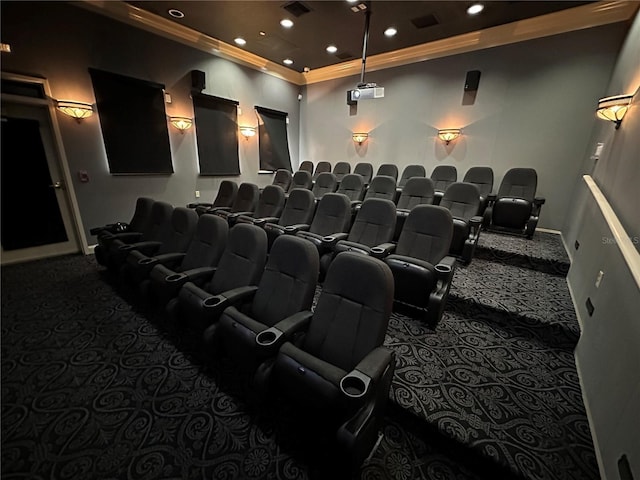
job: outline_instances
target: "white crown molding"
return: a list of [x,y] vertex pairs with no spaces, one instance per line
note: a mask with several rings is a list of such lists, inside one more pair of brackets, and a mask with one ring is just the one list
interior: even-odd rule
[[[367,56],[367,71],[375,71],[519,42],[628,20],[633,17],[640,5],[637,1],[614,0],[597,2],[503,25],[381,54]],[[312,70],[304,74],[295,71],[234,46],[119,0],[82,0],[72,3],[84,8],[228,60],[247,66],[297,85],[306,85],[359,74],[361,69],[361,59],[354,60]]]

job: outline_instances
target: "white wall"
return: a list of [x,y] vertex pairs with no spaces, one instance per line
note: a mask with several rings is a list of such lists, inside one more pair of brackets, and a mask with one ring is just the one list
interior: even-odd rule
[[[577,180],[573,203],[562,232],[572,261],[568,281],[582,327],[582,334],[576,350],[577,365],[603,480],[616,480],[620,478],[617,463],[622,453],[627,455],[635,478],[640,478],[640,288],[630,269],[640,267],[640,187],[640,113],[637,94],[618,131],[611,122],[598,121],[588,145],[588,155],[584,162],[583,173],[590,173],[606,198],[631,245],[631,254],[625,259],[600,206],[582,179]],[[637,16],[623,45],[608,86],[602,96],[636,92],[640,84],[640,17]],[[589,157],[599,142],[604,144],[602,155],[596,163]],[[596,308],[590,317],[586,308],[587,298]],[[596,277],[600,271],[605,272],[600,286],[596,288]],[[577,239],[580,247],[576,250],[574,244]]]
[[[469,167],[476,165],[492,165],[496,176],[495,191],[506,169],[517,166],[529,166],[536,169],[539,176],[538,193],[548,199],[543,208],[539,226],[559,230],[563,225],[575,180],[579,174],[595,117],[594,108],[605,89],[627,26],[615,24],[396,68],[366,73],[365,80],[385,87],[385,98],[358,102],[357,115],[352,115],[346,103],[346,92],[359,82],[358,76],[307,86],[302,108],[300,160],[320,160],[357,162],[366,161],[377,165],[389,162],[398,164],[400,170],[409,163],[425,164],[428,176],[437,164],[452,164],[457,167],[460,180]],[[469,105],[462,89],[468,70],[482,71],[475,103]],[[463,128],[463,135],[447,147],[436,137],[438,128]],[[370,139],[358,149],[350,138],[352,131],[369,131]]]

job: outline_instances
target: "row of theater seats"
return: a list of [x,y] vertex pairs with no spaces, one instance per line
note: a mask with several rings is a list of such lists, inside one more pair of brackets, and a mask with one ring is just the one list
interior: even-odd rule
[[[339,252],[330,264],[315,309],[311,309],[320,269],[320,252],[313,243],[297,235],[282,235],[276,238],[269,252],[266,230],[253,224],[239,223],[232,227],[221,217],[209,214],[197,215],[193,209],[171,206],[164,202],[140,198],[132,220],[115,232],[112,225],[95,230],[99,240],[95,257],[113,272],[123,288],[135,293],[134,298],[163,312],[171,325],[197,339],[205,360],[212,356],[225,355],[250,372],[254,399],[263,399],[275,392],[289,398],[292,409],[301,404],[305,415],[312,415],[323,430],[335,439],[335,453],[342,456],[342,463],[356,470],[374,446],[395,367],[394,355],[383,343],[394,299],[393,263],[354,252]],[[159,224],[175,232],[163,241],[148,239]],[[439,206],[419,207],[442,215],[447,211]],[[114,255],[114,251],[124,251],[127,256]],[[362,211],[369,209],[367,201]],[[145,211],[149,211],[145,226]]]

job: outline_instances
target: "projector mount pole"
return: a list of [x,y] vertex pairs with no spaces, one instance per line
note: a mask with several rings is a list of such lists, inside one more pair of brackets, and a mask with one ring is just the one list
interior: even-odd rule
[[358,86],[364,86],[366,85],[364,81],[366,62],[366,56],[367,46],[369,34],[369,28],[371,12],[371,1],[366,2],[365,21],[365,26],[363,38],[362,61],[361,73],[360,78],[360,82]]

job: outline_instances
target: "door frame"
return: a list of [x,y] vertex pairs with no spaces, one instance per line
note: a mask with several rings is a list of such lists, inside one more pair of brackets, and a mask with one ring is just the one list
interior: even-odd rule
[[[66,155],[63,144],[62,137],[56,114],[56,100],[52,97],[48,79],[6,72],[1,73],[1,79],[41,85],[47,98],[42,99],[9,94],[2,94],[2,101],[18,104],[44,107],[47,111],[50,124],[52,137],[56,158],[56,162],[65,187],[63,193],[65,197],[68,214],[72,224],[72,236],[70,240],[76,244],[76,251],[81,251],[85,256],[92,253],[88,245],[81,218],[80,211]],[[2,262],[3,265],[53,256],[56,253],[47,253],[49,254],[28,256],[24,258]],[[66,207],[61,204],[61,208]]]

